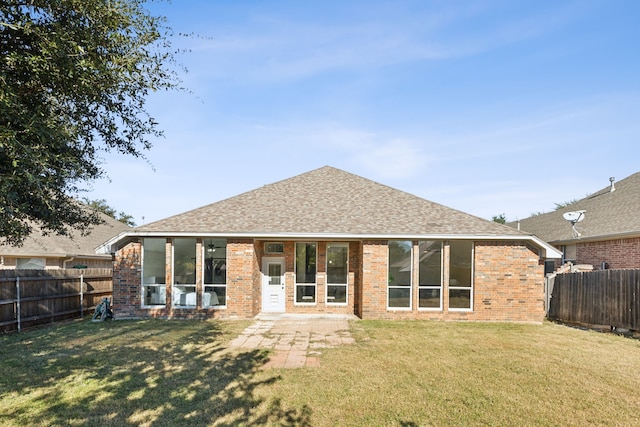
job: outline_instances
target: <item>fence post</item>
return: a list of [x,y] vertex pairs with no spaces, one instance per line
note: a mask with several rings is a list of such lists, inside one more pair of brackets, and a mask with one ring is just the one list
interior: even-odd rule
[[21,325],[20,304],[20,277],[16,277],[16,284],[17,300],[16,304],[17,324],[17,329],[19,333],[21,330]]
[[81,320],[83,317],[83,304],[84,300],[83,295],[84,284],[83,277],[83,273],[81,273],[80,278],[80,314]]

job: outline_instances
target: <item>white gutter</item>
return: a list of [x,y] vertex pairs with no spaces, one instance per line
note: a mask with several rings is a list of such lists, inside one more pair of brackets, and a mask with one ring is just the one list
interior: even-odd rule
[[126,231],[104,243],[96,249],[96,253],[111,253],[113,245],[127,237],[197,237],[212,238],[219,237],[267,239],[324,240],[332,239],[337,240],[358,240],[362,239],[379,240],[484,240],[530,241],[544,250],[544,258],[562,258],[562,253],[554,247],[546,243],[533,235],[499,235],[423,234],[347,234],[325,233],[233,233],[179,232],[138,231]]

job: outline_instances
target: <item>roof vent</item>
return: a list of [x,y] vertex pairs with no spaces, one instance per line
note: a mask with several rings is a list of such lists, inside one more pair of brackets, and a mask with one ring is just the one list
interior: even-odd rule
[[609,178],[610,184],[610,192],[616,191],[615,190],[615,184],[614,186],[615,177],[611,177]]

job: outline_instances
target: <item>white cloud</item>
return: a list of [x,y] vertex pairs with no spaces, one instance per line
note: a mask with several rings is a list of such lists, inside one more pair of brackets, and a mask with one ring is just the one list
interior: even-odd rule
[[[446,3],[416,7],[405,4],[372,4],[368,2],[350,8],[348,21],[332,16],[280,16],[277,11],[261,12],[259,6],[240,26],[227,24],[212,26],[212,37],[190,42],[189,48],[197,61],[212,64],[201,69],[210,75],[242,80],[263,81],[300,79],[335,70],[370,68],[417,61],[450,59],[474,55],[515,44],[551,33],[576,16],[576,11],[570,6],[554,8],[553,14],[544,15],[544,7],[534,15],[515,16],[503,21],[496,17],[501,9],[481,2],[470,2],[452,5]],[[478,20],[486,20],[490,25],[478,26]]]

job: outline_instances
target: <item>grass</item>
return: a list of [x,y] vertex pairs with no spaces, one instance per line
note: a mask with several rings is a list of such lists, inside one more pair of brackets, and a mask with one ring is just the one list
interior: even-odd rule
[[358,321],[351,325],[357,344],[322,350],[320,368],[261,370],[269,355],[262,349],[242,352],[229,349],[227,343],[250,323],[245,321],[147,321],[75,322],[0,337],[0,425],[61,426],[88,425],[115,426],[233,425],[368,426],[513,425],[583,426],[588,425],[640,425],[640,340],[549,324],[455,323],[412,321]]

